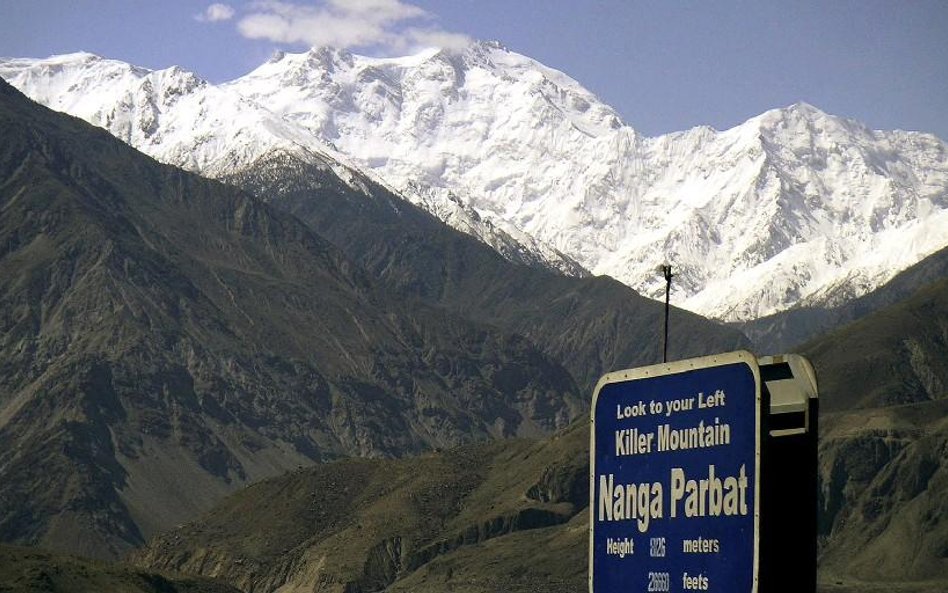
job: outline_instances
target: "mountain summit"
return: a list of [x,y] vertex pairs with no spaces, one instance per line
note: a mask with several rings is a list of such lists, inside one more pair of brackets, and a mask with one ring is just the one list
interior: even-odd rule
[[[0,61],[0,74],[33,98],[90,120],[157,158],[216,177],[234,172],[277,144],[319,152],[366,170],[452,225],[474,235],[510,254],[533,249],[546,264],[573,274],[609,274],[649,296],[659,297],[665,285],[653,269],[667,259],[678,269],[674,300],[699,313],[729,320],[751,319],[802,304],[835,304],[867,292],[948,243],[948,147],[929,133],[872,131],[856,121],[832,116],[804,103],[769,111],[725,132],[703,127],[653,138],[641,135],[571,77],[492,42],[475,42],[460,50],[432,49],[400,58],[369,58],[331,47],[278,55],[245,76],[218,86],[200,82],[175,84],[180,94],[105,77],[117,64],[103,59],[101,70],[91,68],[86,53],[66,79],[66,59]],[[126,89],[121,92],[86,92],[88,77],[96,77],[96,88]],[[138,128],[122,127],[134,112]],[[159,73],[142,73],[141,80],[159,77]],[[174,108],[171,100],[192,106]]]

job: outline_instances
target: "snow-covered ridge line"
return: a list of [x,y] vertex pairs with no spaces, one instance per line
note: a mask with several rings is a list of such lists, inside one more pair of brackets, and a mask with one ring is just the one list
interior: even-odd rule
[[[375,171],[335,148],[330,140],[267,108],[263,103],[229,90],[226,85],[214,85],[177,66],[155,71],[84,52],[79,52],[42,59],[0,58],[0,75],[33,99],[49,107],[73,115],[105,129],[128,144],[161,161],[212,177],[228,177],[258,162],[266,154],[287,151],[327,167],[352,188],[366,193],[365,178],[424,206],[426,201],[417,192],[394,186]],[[497,224],[466,207],[454,206],[433,211],[455,226],[485,242],[513,261],[555,269],[567,274],[586,275],[587,271],[566,255],[509,225]]]
[[[160,125],[149,132],[143,96],[165,98],[166,88],[107,96],[125,77],[110,60],[100,73],[78,67],[71,86],[50,91],[63,65],[39,61],[0,61],[0,74],[34,98],[41,97],[67,111],[126,134],[132,144],[165,160],[207,173],[240,166],[242,150],[259,156],[261,147],[288,142],[340,154],[453,225],[504,251],[508,236],[554,260],[558,251],[595,273],[612,275],[647,295],[659,297],[665,283],[654,271],[658,264],[670,260],[678,271],[673,300],[699,312],[724,319],[750,319],[806,302],[814,304],[859,296],[948,243],[948,147],[934,135],[912,132],[870,130],[857,121],[832,116],[804,103],[769,111],[726,131],[703,127],[652,138],[642,136],[573,78],[495,44],[476,42],[463,50],[430,50],[403,58],[368,58],[330,48],[278,55],[243,77],[215,87],[203,81],[177,82],[179,86],[196,85],[187,97],[221,93],[210,103],[234,104],[221,119],[207,111],[159,106]],[[246,121],[228,111],[252,105]]]

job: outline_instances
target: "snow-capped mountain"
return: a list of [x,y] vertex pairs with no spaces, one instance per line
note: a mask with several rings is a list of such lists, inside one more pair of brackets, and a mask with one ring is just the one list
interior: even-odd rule
[[[33,98],[105,126],[125,140],[160,159],[213,175],[247,162],[229,155],[236,145],[255,147],[259,126],[274,137],[310,147],[329,146],[459,228],[477,236],[488,226],[529,246],[529,236],[568,255],[593,272],[612,275],[648,295],[659,297],[665,283],[654,270],[666,260],[677,268],[674,301],[692,310],[724,319],[749,319],[803,303],[831,303],[864,293],[948,243],[948,147],[936,137],[923,133],[873,131],[854,121],[831,116],[803,103],[771,111],[724,132],[704,127],[653,138],[641,136],[574,79],[493,43],[477,43],[461,51],[431,50],[403,58],[369,58],[327,48],[276,56],[244,77],[215,87],[197,79],[168,88],[195,87],[218,117],[200,116],[199,101],[150,131],[120,127],[131,112],[146,114],[161,81],[152,82],[151,92],[113,93],[140,69],[112,62],[98,74],[50,72],[56,61],[0,61],[0,74]],[[230,110],[250,105],[260,119],[236,126]],[[142,74],[138,79],[171,77],[164,72]],[[162,89],[160,99],[186,101]],[[180,137],[176,151],[159,148]]]
[[593,272],[611,275],[652,296],[660,296],[664,283],[654,271],[666,259],[678,267],[677,299],[693,310],[727,319],[746,319],[780,310],[806,299],[819,302],[862,294],[948,242],[948,159],[944,143],[929,134],[871,131],[858,123],[830,116],[804,103],[772,111],[725,132],[702,128],[646,139],[621,121],[618,115],[570,77],[492,43],[478,43],[461,52],[431,50],[408,58],[372,59],[324,48],[279,57],[225,86],[261,103],[323,137],[398,188],[420,183],[460,197],[487,218],[504,220],[569,254]]
[[323,151],[310,134],[302,134],[293,126],[285,124],[281,118],[258,108],[250,101],[220,90],[193,74],[176,67],[158,71],[152,71],[85,53],[77,53],[40,60],[6,60],[0,66],[0,74],[34,100],[51,108],[71,114],[106,129],[121,140],[160,160],[211,175],[247,164],[259,155],[275,148],[295,148],[307,146]]
[[[104,128],[123,141],[158,160],[210,177],[226,177],[264,160],[267,155],[289,153],[331,170],[352,188],[366,192],[364,177],[367,171],[371,181],[388,185],[335,148],[322,136],[227,88],[220,88],[179,67],[153,71],[84,52],[39,59],[0,59],[0,75],[35,101]],[[460,230],[478,238],[512,261],[552,268],[568,274],[582,276],[590,273],[569,256],[507,224],[490,222],[451,194],[442,194],[433,202],[430,191],[422,185],[409,185],[402,189],[403,195]]]

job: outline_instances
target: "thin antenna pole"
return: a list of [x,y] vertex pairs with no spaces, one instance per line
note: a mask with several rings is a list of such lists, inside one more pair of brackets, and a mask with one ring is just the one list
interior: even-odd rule
[[663,362],[667,362],[668,358],[668,346],[669,324],[670,302],[670,290],[672,278],[673,276],[671,264],[663,264],[661,267],[662,272],[666,281],[666,293],[665,306],[664,329],[663,358]]

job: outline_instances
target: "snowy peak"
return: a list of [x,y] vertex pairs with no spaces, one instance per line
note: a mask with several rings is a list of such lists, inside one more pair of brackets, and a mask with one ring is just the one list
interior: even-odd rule
[[114,95],[116,88],[129,88],[150,72],[122,62],[105,59],[90,53],[80,52],[50,57],[42,60],[26,59],[7,59],[0,61],[0,76],[18,88],[29,88],[31,98],[54,109],[67,112],[85,119],[94,118],[96,106],[100,105],[106,97]]
[[193,73],[176,66],[161,71],[153,71],[118,61],[106,59],[90,53],[80,52],[56,56],[41,60],[16,59],[0,61],[0,75],[16,86],[30,89],[34,99],[55,109],[72,113],[86,119],[98,119],[102,117],[100,106],[120,96],[129,100],[136,95],[148,95],[148,102],[156,106],[172,104],[178,97],[188,94],[207,83]]
[[[948,207],[944,184],[945,144],[934,135],[912,132],[871,130],[858,121],[831,116],[807,104],[798,104],[788,108],[769,112],[756,119],[761,131],[762,146],[772,169],[781,171],[781,180],[786,184],[784,202],[794,197],[807,201],[814,207],[832,210],[841,218],[858,218],[866,232],[873,233],[904,224],[924,213],[928,200],[940,208]],[[935,183],[929,186],[923,179],[933,174]],[[848,184],[836,183],[842,176],[850,179]]]
[[341,69],[347,69],[352,67],[352,54],[346,51],[328,47],[321,47],[297,54],[280,52],[246,76],[250,78],[267,79],[278,77],[285,82],[297,85],[311,84],[319,78],[322,73],[331,74]]
[[[897,272],[948,244],[948,164],[944,143],[932,135],[897,131],[872,131],[859,122],[830,115],[804,103],[773,110],[718,135],[732,144],[727,153],[718,153],[726,161],[742,157],[748,177],[752,190],[738,201],[755,209],[738,216],[740,205],[726,200],[728,212],[707,205],[699,213],[715,212],[711,219],[746,230],[744,238],[728,247],[738,256],[725,277],[707,275],[707,288],[686,298],[687,306],[732,319],[747,319],[782,309],[795,303],[834,304],[874,289]],[[711,193],[720,196],[729,189],[711,184]],[[725,286],[743,286],[726,294]],[[734,302],[735,293],[745,293],[740,302]]]
[[72,114],[108,129],[115,135],[128,142],[139,132],[147,136],[157,131],[159,115],[170,108],[181,98],[192,94],[207,83],[194,74],[175,66],[161,71],[153,71],[86,53],[75,53],[38,60],[11,60],[0,62],[0,75],[21,89],[29,89],[31,98],[52,108]]
[[212,176],[238,164],[251,162],[261,154],[277,147],[300,147],[319,152],[325,143],[294,130],[265,109],[241,97],[222,91],[193,73],[176,66],[154,71],[84,53],[37,60],[0,60],[0,75],[33,99],[50,107],[82,118],[109,131],[118,138],[160,160]]
[[[368,125],[378,126],[379,135],[402,133],[420,126],[433,130],[444,124],[454,127],[441,116],[459,107],[476,117],[479,105],[468,105],[471,101],[516,99],[519,104],[527,101],[548,106],[550,119],[564,119],[589,134],[598,134],[622,125],[617,114],[567,76],[503,48],[500,44],[475,42],[462,50],[429,49],[411,56],[396,58],[370,58],[331,48],[316,48],[300,54],[287,54],[226,85],[244,95],[261,101],[278,112],[333,140],[345,137],[348,131]],[[518,87],[509,93],[503,91],[511,86]]]

